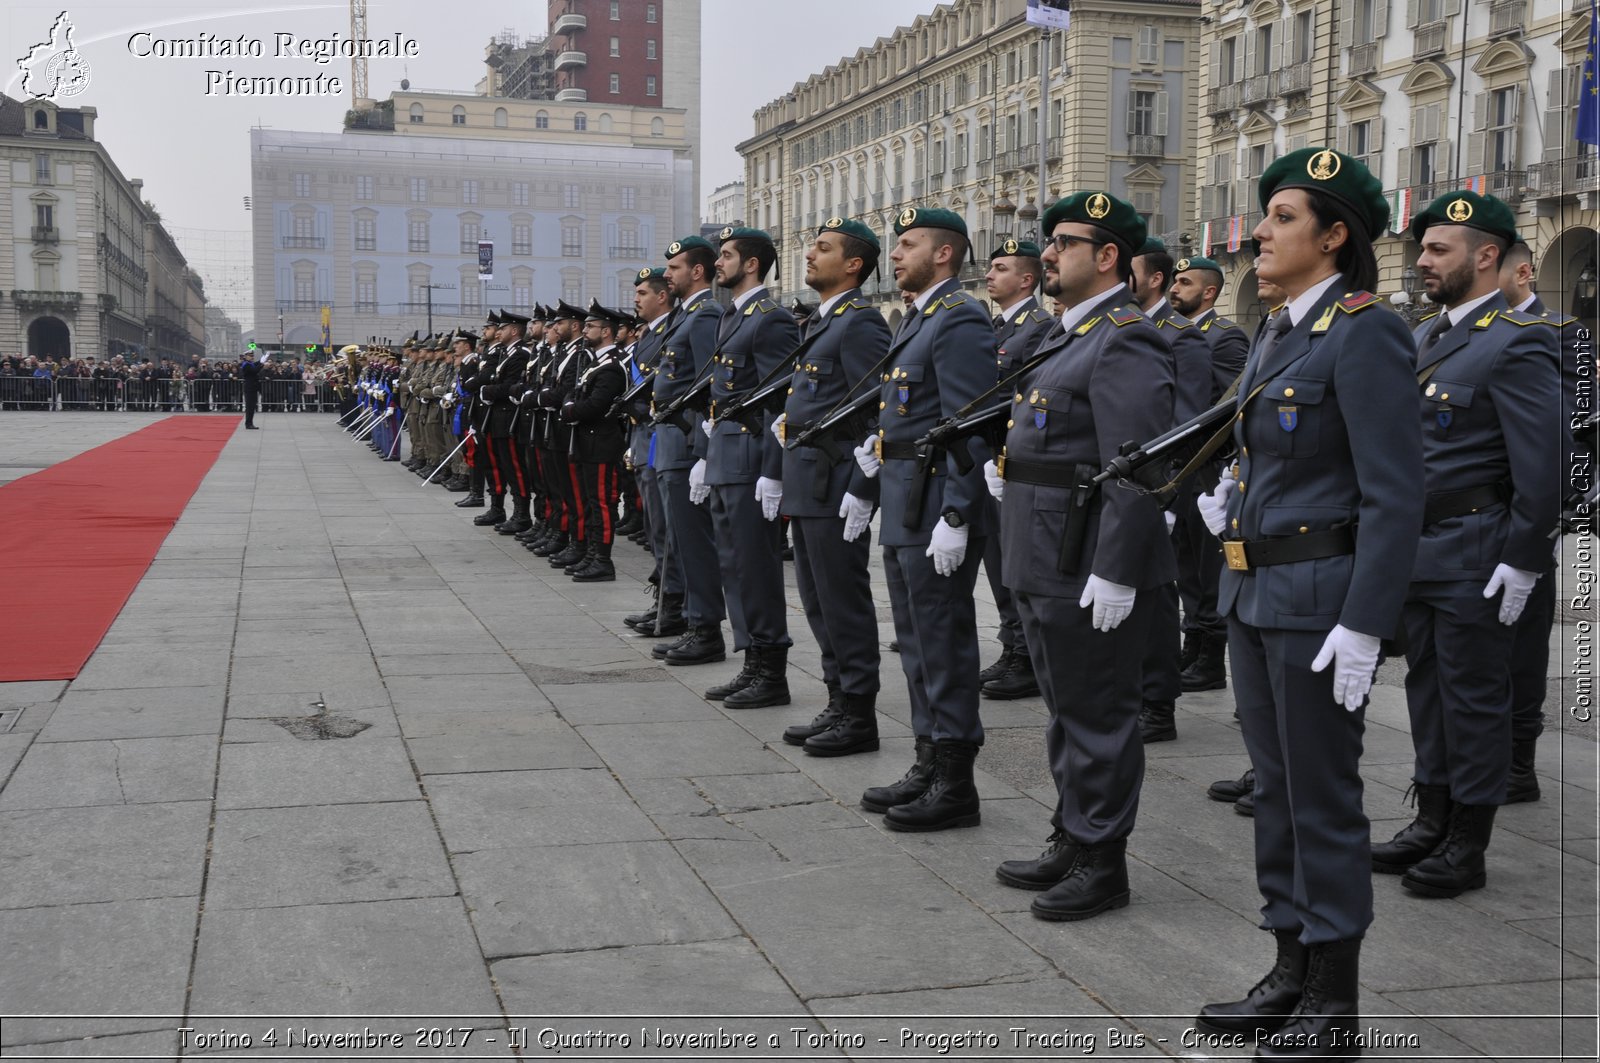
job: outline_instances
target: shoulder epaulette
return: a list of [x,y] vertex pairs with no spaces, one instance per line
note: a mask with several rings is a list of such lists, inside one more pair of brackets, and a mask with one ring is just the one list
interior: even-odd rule
[[1193,322],[1185,318],[1177,317],[1164,317],[1155,320],[1153,323],[1159,328],[1166,327],[1171,327],[1177,329],[1185,329],[1193,326]]
[[872,304],[852,298],[843,302],[833,309],[833,316],[838,316],[852,309],[875,309]]
[[1546,311],[1542,316],[1558,328],[1563,328],[1576,322],[1578,318],[1553,311]]
[[1372,293],[1364,291],[1359,291],[1347,294],[1336,303],[1341,310],[1349,315],[1381,302],[1380,297]]
[[1120,328],[1139,320],[1144,320],[1144,316],[1141,312],[1126,307],[1110,309],[1105,317]]
[[930,316],[938,310],[952,308],[971,301],[971,297],[964,291],[958,290],[949,293],[930,303],[924,311],[924,316]]
[[1206,324],[1221,329],[1233,329],[1239,327],[1236,322],[1218,315],[1213,315]]
[[[1502,310],[1497,313],[1498,318],[1522,327],[1537,324],[1558,328],[1559,323],[1547,316],[1536,315],[1521,311],[1509,310]],[[1496,313],[1491,311],[1491,315]]]

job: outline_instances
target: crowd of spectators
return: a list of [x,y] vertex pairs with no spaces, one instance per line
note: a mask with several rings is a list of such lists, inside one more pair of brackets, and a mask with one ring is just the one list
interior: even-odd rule
[[[58,360],[12,355],[0,357],[0,410],[123,410],[139,412],[222,411],[242,410],[242,383],[237,360],[202,359],[186,367],[169,359],[116,355],[105,358],[86,356]],[[262,366],[262,410],[275,412],[319,409],[319,384],[314,368],[293,359],[280,363],[269,361]]]

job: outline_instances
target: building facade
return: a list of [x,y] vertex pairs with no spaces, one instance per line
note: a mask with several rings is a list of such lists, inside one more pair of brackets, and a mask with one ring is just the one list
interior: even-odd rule
[[[256,337],[293,346],[323,342],[323,309],[328,308],[328,342],[341,343],[481,322],[486,309],[556,302],[626,304],[638,268],[659,261],[659,249],[692,224],[697,210],[683,111],[402,90],[342,134],[252,130],[252,186]],[[480,280],[479,244],[493,243],[492,277]]]
[[[1075,0],[1070,31],[1048,34],[1048,63],[1040,53],[1046,36],[1025,20],[1026,0],[954,0],[821,72],[755,112],[755,134],[738,147],[746,166],[746,221],[781,236],[783,278],[803,278],[802,255],[821,222],[834,215],[861,219],[891,245],[893,219],[908,204],[938,204],[964,216],[980,262],[1004,237],[1036,235],[1040,205],[1084,186],[1116,188],[1145,215],[1153,233],[1177,235],[1195,183],[1196,100],[1200,89],[1199,4],[1190,0]],[[871,288],[897,317],[892,280],[885,273]],[[980,288],[985,265],[963,270],[967,285]],[[1041,155],[1048,161],[1042,198],[1038,175]],[[1045,65],[1049,70],[1048,101],[1043,87]]]
[[149,240],[165,231],[143,201],[143,182],[125,177],[95,136],[96,108],[62,108],[47,100],[22,102],[0,95],[0,240],[11,252],[0,258],[0,289],[7,293],[0,307],[0,352],[55,358],[140,354],[146,351],[150,276]]
[[734,181],[717,188],[707,196],[704,224],[720,228],[728,225],[741,224],[745,221],[746,207],[745,185],[743,181]]
[[153,210],[149,210],[145,221],[146,323],[146,353],[149,357],[190,364],[206,355],[205,298],[203,284]]
[[1600,173],[1592,147],[1584,160],[1573,137],[1582,61],[1588,38],[1589,0],[1251,0],[1206,0],[1203,42],[1209,59],[1204,68],[1198,188],[1191,209],[1193,240],[1230,267],[1231,289],[1223,294],[1224,310],[1248,321],[1259,318],[1248,236],[1260,218],[1256,179],[1278,155],[1306,146],[1329,145],[1362,159],[1388,190],[1394,213],[1391,232],[1378,246],[1381,292],[1402,308],[1420,308],[1423,301],[1414,268],[1420,250],[1404,231],[1411,216],[1443,192],[1468,187],[1503,198],[1517,213],[1519,230],[1534,251],[1539,291],[1553,309],[1595,316],[1595,248],[1600,236]]

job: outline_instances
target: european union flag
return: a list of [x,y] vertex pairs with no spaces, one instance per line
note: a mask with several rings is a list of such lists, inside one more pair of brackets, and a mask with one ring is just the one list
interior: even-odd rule
[[1600,13],[1597,9],[1596,0],[1591,0],[1591,16],[1588,42],[1579,89],[1577,108],[1575,138],[1579,143],[1589,145],[1600,149],[1600,78],[1597,74],[1597,55],[1600,51]]

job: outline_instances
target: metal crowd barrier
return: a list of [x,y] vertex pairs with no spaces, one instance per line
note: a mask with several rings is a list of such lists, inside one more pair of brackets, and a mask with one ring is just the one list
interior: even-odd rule
[[[243,381],[234,380],[127,380],[66,377],[60,379],[0,376],[0,411],[197,412],[243,412]],[[258,409],[263,412],[284,413],[296,412],[319,413],[334,411],[340,402],[332,386],[316,383],[308,394],[304,381],[276,380],[262,382]]]

